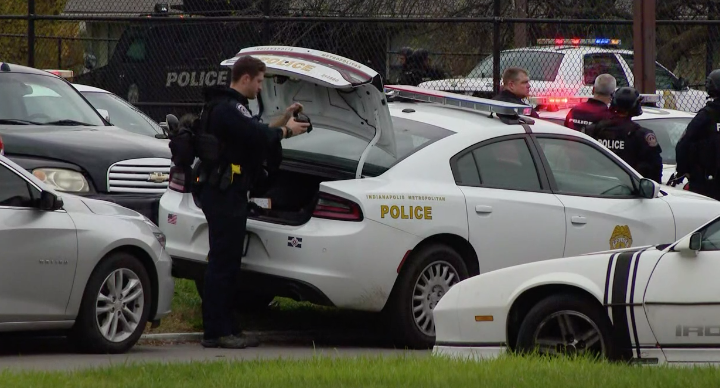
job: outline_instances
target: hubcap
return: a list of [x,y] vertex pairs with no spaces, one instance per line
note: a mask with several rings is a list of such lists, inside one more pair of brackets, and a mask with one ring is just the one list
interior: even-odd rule
[[459,275],[453,266],[444,261],[438,261],[430,264],[424,269],[415,283],[412,304],[412,309],[415,322],[419,330],[426,335],[431,336],[435,336],[435,329],[433,317],[433,309],[450,288],[459,281]]
[[96,322],[100,332],[104,338],[112,342],[122,342],[135,332],[140,322],[144,306],[144,290],[138,276],[132,271],[128,269],[118,269],[111,273],[104,281],[100,288],[96,301]]
[[606,355],[605,341],[597,325],[589,318],[585,315],[575,311],[560,311],[549,316],[542,321],[534,333],[534,342],[540,353],[549,354],[594,354],[603,357]]

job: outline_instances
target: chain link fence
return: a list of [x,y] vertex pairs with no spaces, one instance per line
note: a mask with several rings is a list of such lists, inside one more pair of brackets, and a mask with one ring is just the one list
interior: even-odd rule
[[[0,60],[47,69],[71,69],[75,75],[72,81],[109,90],[136,105],[159,122],[168,113],[198,112],[204,86],[229,83],[229,70],[218,65],[245,47],[256,45],[290,45],[328,51],[366,64],[380,73],[387,84],[402,83],[484,97],[496,95],[501,82],[501,74],[510,65],[527,69],[531,82],[531,96],[557,97],[590,95],[596,75],[610,72],[621,85],[634,85],[633,20],[632,1],[597,0],[591,8],[563,0],[464,1],[382,0],[117,0],[110,2],[87,0],[13,0],[0,6]],[[718,23],[706,19],[719,19],[714,2],[666,0],[657,6],[655,83],[662,100],[660,106],[694,112],[705,104],[704,79],[710,70],[718,67]],[[415,52],[403,62],[402,48],[410,48]]]

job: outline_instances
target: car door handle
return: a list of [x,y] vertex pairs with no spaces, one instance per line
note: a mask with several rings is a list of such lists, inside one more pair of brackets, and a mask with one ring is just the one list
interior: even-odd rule
[[581,216],[574,216],[571,218],[571,222],[574,224],[586,224],[586,218]]
[[492,206],[482,205],[476,205],[475,209],[476,213],[482,214],[485,213],[491,213],[493,209],[492,210]]

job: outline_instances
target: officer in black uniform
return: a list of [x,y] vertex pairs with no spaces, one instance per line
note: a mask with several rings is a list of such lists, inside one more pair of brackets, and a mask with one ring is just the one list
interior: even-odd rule
[[249,100],[256,98],[260,91],[266,68],[264,62],[249,56],[238,58],[232,69],[231,86],[213,86],[205,89],[205,105],[201,119],[208,133],[216,137],[218,145],[217,162],[205,164],[200,170],[201,188],[199,193],[202,209],[208,222],[209,244],[210,249],[205,277],[205,286],[203,298],[204,347],[242,348],[258,345],[258,341],[241,333],[232,313],[232,300],[236,295],[234,284],[238,276],[244,246],[248,208],[249,192],[254,182],[263,172],[263,163],[271,150],[280,146],[281,139],[306,132],[309,124],[295,121],[292,114],[303,107],[299,104],[294,104],[287,109],[284,116],[269,125],[258,122],[252,115],[248,106]]
[[400,69],[398,78],[396,82],[399,85],[409,85],[412,81],[411,77],[412,77],[411,57],[414,51],[409,47],[402,47],[398,53],[399,55]]
[[[503,72],[502,79],[502,91],[492,99],[494,100],[523,105],[530,105],[521,100],[528,97],[530,91],[529,76],[526,70],[516,67],[509,67]],[[532,107],[530,117],[539,118],[537,111]]]
[[595,80],[593,88],[593,97],[582,103],[574,107],[569,111],[564,124],[566,127],[577,130],[581,132],[585,132],[585,126],[605,119],[609,119],[612,115],[608,107],[612,100],[612,95],[616,88],[616,80],[611,74],[601,74]]
[[662,159],[661,154],[662,150],[653,131],[637,124],[632,118],[642,114],[642,98],[637,90],[631,87],[622,87],[615,91],[610,107],[610,111],[613,115],[610,119],[602,120],[595,124],[585,126],[585,133],[596,139],[621,158],[644,177],[648,178],[660,183],[662,178]]
[[690,183],[688,189],[696,193],[720,200],[720,103],[717,99],[720,95],[720,69],[716,69],[710,73],[706,79],[706,91],[711,99],[696,115],[689,123],[684,134],[676,145],[676,152],[677,164],[676,171],[678,177],[685,175]]

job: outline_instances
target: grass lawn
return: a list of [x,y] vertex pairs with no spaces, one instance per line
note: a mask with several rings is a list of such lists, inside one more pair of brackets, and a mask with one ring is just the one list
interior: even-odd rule
[[[276,298],[271,307],[264,311],[241,314],[242,327],[247,330],[351,330],[361,330],[365,332],[374,328],[381,330],[383,324],[378,314],[349,311],[319,306],[304,302],[298,302],[285,298]],[[150,329],[149,323],[144,333],[161,333],[202,332],[201,300],[196,290],[194,282],[184,279],[176,279],[175,292],[172,308],[172,313],[164,319],[158,328]]]
[[646,367],[611,364],[586,360],[531,358],[516,359],[509,357],[493,361],[477,362],[434,358],[425,356],[402,356],[350,357],[319,357],[307,359],[283,360],[163,364],[158,363],[120,366],[71,372],[0,372],[0,380],[3,386],[14,387],[173,387],[311,387],[315,388],[360,387],[461,387],[536,388],[542,386],[584,388],[645,387],[660,388],[671,387],[716,388],[720,379],[720,368],[700,368]]

